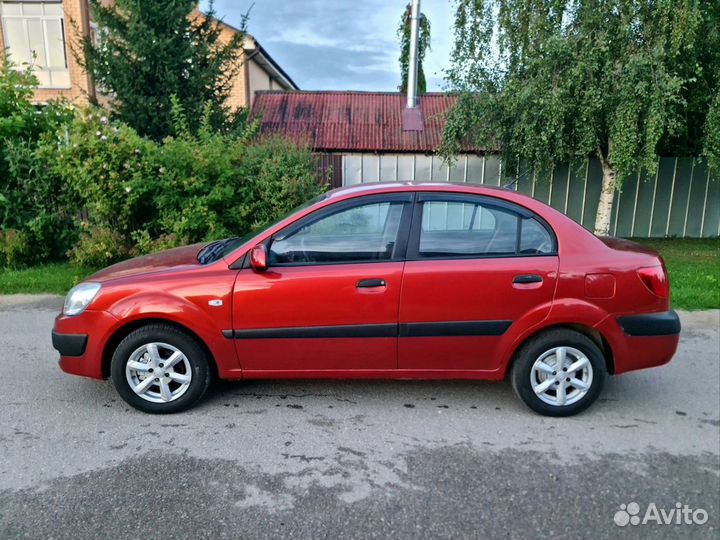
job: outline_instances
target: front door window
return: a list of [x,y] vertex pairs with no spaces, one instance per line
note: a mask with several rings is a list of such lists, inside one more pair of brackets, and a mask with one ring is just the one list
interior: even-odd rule
[[334,264],[387,261],[393,259],[404,203],[396,202],[379,202],[344,209],[311,222],[285,235],[280,235],[270,244],[270,265],[323,264]]

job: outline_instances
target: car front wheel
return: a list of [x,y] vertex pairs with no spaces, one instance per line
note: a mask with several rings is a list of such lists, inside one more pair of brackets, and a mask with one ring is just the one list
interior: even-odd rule
[[211,375],[207,354],[192,336],[171,325],[163,324],[151,324],[135,330],[122,340],[115,351],[111,363],[111,374],[114,385],[122,398],[129,404],[135,408],[148,413],[175,413],[189,408],[199,400],[209,386]]
[[516,355],[511,374],[512,385],[516,393],[527,406],[539,413],[548,416],[568,416],[576,414],[590,406],[598,397],[603,387],[606,373],[604,355],[597,345],[588,337],[575,331],[564,329],[557,329],[548,331],[533,338],[523,345]]

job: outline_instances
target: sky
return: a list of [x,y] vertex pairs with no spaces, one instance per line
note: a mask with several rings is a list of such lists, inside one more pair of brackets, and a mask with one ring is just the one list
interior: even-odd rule
[[[233,26],[239,26],[243,15],[252,6],[247,29],[302,90],[346,90],[395,91],[400,83],[399,63],[398,59],[400,47],[395,31],[408,0],[215,0],[217,16]],[[447,69],[452,39],[453,1],[449,0],[422,0],[421,9],[431,22],[431,50],[426,55],[424,66],[429,91],[444,90],[443,70]],[[207,9],[208,0],[202,0],[201,7]]]

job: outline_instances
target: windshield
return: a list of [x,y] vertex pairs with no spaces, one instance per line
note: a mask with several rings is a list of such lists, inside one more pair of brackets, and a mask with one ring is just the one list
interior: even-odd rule
[[255,228],[246,234],[240,237],[233,237],[213,242],[203,247],[197,255],[198,262],[202,264],[208,264],[216,261],[229,255],[238,248],[265,230],[270,228],[294,214],[326,198],[327,194],[322,194],[294,208],[274,221]]

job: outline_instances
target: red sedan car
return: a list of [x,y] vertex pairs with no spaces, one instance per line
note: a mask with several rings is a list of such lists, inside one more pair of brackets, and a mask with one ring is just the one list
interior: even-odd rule
[[469,185],[397,183],[366,185],[330,191],[262,231],[248,236],[176,249],[123,262],[102,270],[70,291],[52,332],[53,345],[60,353],[60,368],[66,372],[99,379],[111,377],[120,395],[132,406],[151,413],[176,413],[199,401],[213,379],[304,378],[459,379],[500,380],[509,376],[519,397],[533,410],[546,415],[567,416],[585,409],[600,395],[606,375],[662,365],[671,360],[679,342],[680,320],[669,307],[669,285],[663,261],[657,253],[627,241],[597,237],[551,207],[513,191]]

